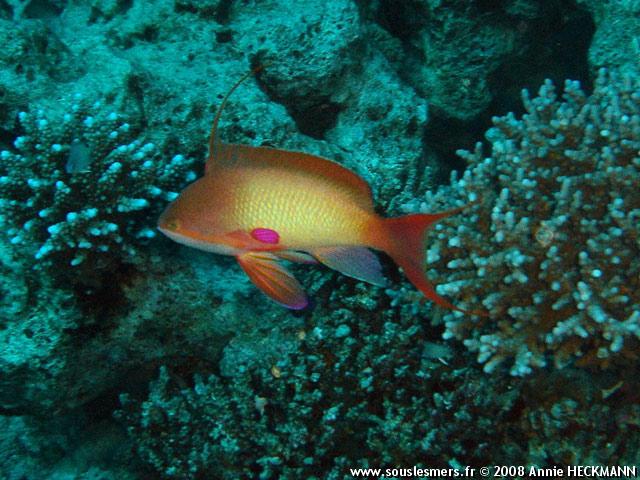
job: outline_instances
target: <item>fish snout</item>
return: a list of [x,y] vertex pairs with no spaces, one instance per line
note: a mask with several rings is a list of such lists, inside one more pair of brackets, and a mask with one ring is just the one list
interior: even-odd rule
[[157,228],[161,233],[170,239],[179,243],[184,243],[184,236],[181,232],[181,225],[179,220],[175,216],[171,215],[165,215],[163,214],[158,221]]
[[177,232],[180,228],[180,222],[175,214],[174,210],[173,205],[169,205],[160,216],[157,223],[157,229],[166,235],[169,232]]

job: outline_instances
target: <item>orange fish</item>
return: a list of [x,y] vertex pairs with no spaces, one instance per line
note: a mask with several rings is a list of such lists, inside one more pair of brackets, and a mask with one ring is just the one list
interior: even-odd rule
[[218,143],[216,131],[220,116],[231,94],[253,71],[242,77],[226,94],[214,120],[209,141],[209,155],[204,176],[186,187],[161,215],[158,224],[159,230],[176,242],[206,251],[235,256],[243,269],[256,286],[275,301],[291,309],[304,309],[309,303],[302,286],[281,263],[282,259],[296,262],[313,263],[319,262],[348,276],[380,286],[386,285],[379,260],[368,248],[384,251],[402,268],[409,279],[426,297],[442,307],[462,311],[437,294],[425,276],[424,269],[425,232],[434,222],[458,212],[461,208],[441,213],[408,215],[396,218],[382,218],[374,212],[371,190],[364,180],[346,168],[330,160],[309,154],[272,148]]

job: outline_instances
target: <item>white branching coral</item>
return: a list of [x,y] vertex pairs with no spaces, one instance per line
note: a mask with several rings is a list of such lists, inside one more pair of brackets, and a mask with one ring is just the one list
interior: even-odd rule
[[46,111],[21,112],[18,121],[23,133],[15,139],[13,149],[0,151],[0,219],[9,242],[22,252],[33,257],[35,266],[74,267],[95,268],[133,259],[137,252],[136,246],[155,235],[153,218],[166,201],[173,199],[176,191],[196,175],[190,171],[191,161],[180,155],[164,160],[155,144],[142,142],[137,131],[118,114],[98,103],[88,106],[78,97],[76,103],[60,118]]
[[494,126],[486,135],[492,146],[492,156],[484,159],[479,144],[475,152],[459,152],[470,164],[462,179],[452,178],[451,185],[428,197],[422,208],[433,211],[436,205],[449,204],[459,194],[458,204],[480,197],[482,203],[435,228],[428,241],[431,277],[440,279],[439,293],[452,298],[456,304],[478,309],[482,304],[491,316],[475,319],[455,313],[444,313],[445,337],[461,339],[467,347],[476,352],[486,371],[491,371],[507,359],[513,375],[524,375],[552,361],[558,367],[570,362],[600,367],[637,357],[640,331],[640,82],[636,78],[618,76],[603,69],[598,73],[593,94],[587,97],[577,82],[567,81],[561,100],[548,80],[534,99],[523,93],[526,114],[519,120],[512,114],[494,120]]

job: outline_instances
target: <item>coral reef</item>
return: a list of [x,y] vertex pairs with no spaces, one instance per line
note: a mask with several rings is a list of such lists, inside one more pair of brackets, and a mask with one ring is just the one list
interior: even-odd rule
[[[148,256],[143,275],[130,268],[115,272],[101,285],[92,288],[68,289],[42,282],[35,285],[31,271],[11,270],[15,265],[8,260],[1,266],[8,271],[7,281],[17,276],[11,304],[0,303],[0,369],[0,413],[43,416],[69,412],[110,393],[115,388],[135,388],[136,382],[147,383],[158,362],[170,360],[172,365],[195,363],[211,363],[233,336],[248,331],[260,332],[257,325],[266,318],[265,305],[250,303],[248,292],[254,293],[245,280],[230,282],[230,264],[194,266],[193,258],[166,254],[162,256],[155,253]],[[277,322],[287,325],[287,319],[281,315]],[[26,280],[27,285],[20,290],[20,279]]]
[[[534,0],[475,1],[309,0],[302,7],[288,0],[0,1],[0,382],[0,477],[15,480],[26,478],[345,478],[349,467],[611,464],[638,464],[640,412],[637,406],[638,198],[638,113],[638,80],[602,73],[591,97],[570,82],[561,101],[547,83],[536,100],[525,97],[526,115],[520,119],[520,89],[540,85],[543,78],[587,80],[601,66],[637,71],[637,3],[629,0],[557,2]],[[431,275],[440,292],[464,306],[490,309],[490,318],[457,317],[418,300],[420,296],[389,263],[382,263],[391,281],[386,291],[324,270],[293,266],[317,303],[310,309],[292,314],[264,301],[232,261],[179,247],[151,235],[158,210],[202,168],[211,120],[222,97],[235,80],[261,62],[270,64],[231,98],[219,126],[223,141],[296,149],[333,158],[370,182],[379,214],[395,215],[404,207],[430,211],[480,201],[430,234]],[[494,115],[507,113],[490,133],[491,157],[466,152],[470,170],[434,195],[424,193],[464,163],[453,155],[457,148],[471,149]]]
[[474,153],[460,152],[471,166],[460,180],[454,176],[449,187],[427,197],[426,204],[431,210],[458,195],[482,202],[459,216],[456,222],[437,226],[430,238],[428,258],[432,268],[448,281],[438,286],[438,292],[466,305],[484,305],[491,316],[473,321],[456,313],[444,314],[445,338],[460,338],[490,373],[506,359],[512,360],[511,374],[524,375],[551,361],[558,367],[574,361],[579,364],[606,367],[613,361],[624,362],[636,360],[640,328],[640,255],[640,195],[636,185],[640,174],[640,84],[635,77],[621,76],[603,69],[599,72],[593,93],[588,97],[576,82],[567,81],[561,100],[549,81],[540,89],[539,96],[531,100],[525,90],[523,97],[527,112],[520,120],[511,115],[494,119],[495,127],[486,134],[493,147],[491,157],[483,158],[480,144]]
[[[510,88],[507,82],[517,64],[519,85],[538,80],[535,66],[546,64],[548,69],[553,55],[562,55],[564,61],[553,64],[553,75],[561,78],[582,73],[575,70],[572,60],[562,54],[565,49],[575,55],[587,46],[589,27],[582,24],[580,29],[571,28],[571,36],[561,34],[574,22],[581,19],[582,13],[577,9],[566,8],[559,4],[535,0],[522,0],[498,2],[460,2],[448,0],[428,1],[379,0],[360,2],[364,17],[368,20],[372,39],[390,61],[399,68],[402,78],[414,87],[419,95],[427,99],[436,116],[469,123],[471,129],[496,99],[502,98]],[[551,48],[536,48],[536,46],[562,38]]]
[[46,420],[29,416],[0,416],[0,424],[3,434],[0,438],[0,450],[3,454],[0,460],[0,471],[3,479],[10,480],[36,479],[77,480],[133,480],[140,478],[126,466],[127,461],[131,465],[136,464],[124,433],[114,425],[106,422],[96,422],[89,430],[82,427],[82,421],[86,421],[86,414],[77,410],[73,416],[55,416]]
[[[248,33],[238,40],[241,46],[257,50],[253,63],[267,63],[267,68],[259,76],[260,83],[271,99],[285,107],[287,112],[295,122],[296,130],[310,138],[305,139],[293,134],[283,138],[268,138],[269,142],[279,147],[299,149],[334,159],[360,174],[371,186],[377,200],[385,206],[403,194],[407,199],[420,172],[419,165],[430,162],[422,156],[422,128],[427,120],[427,102],[401,79],[394,65],[387,60],[375,42],[370,41],[370,32],[363,27],[356,3],[349,0],[334,1],[329,9],[324,1],[316,0],[305,2],[305,9],[295,10],[286,28],[277,27],[278,35],[271,34],[274,25],[279,25],[282,10],[288,8],[288,0],[276,0],[235,10],[235,24],[243,25]],[[264,128],[260,117],[249,129],[264,138]],[[251,112],[247,111],[246,117],[253,121]],[[252,109],[243,101],[245,111]]]
[[614,0],[607,2],[602,2],[598,0],[578,0],[579,3],[592,13],[597,28],[588,55],[589,63],[594,70],[602,67],[615,68],[631,75],[637,75],[639,67],[638,60],[640,53],[640,25],[637,20],[640,10],[640,4],[632,0]]
[[[367,15],[379,29],[376,34],[380,37],[390,36],[403,45],[405,54],[399,61],[401,68],[416,90],[429,101],[430,105],[447,116],[461,120],[471,120],[488,106],[493,97],[491,76],[507,58],[521,54],[525,45],[526,30],[518,27],[518,21],[502,22],[505,12],[501,15],[484,14],[483,7],[475,4],[448,1],[430,2],[405,2],[393,0],[384,0],[375,2],[365,2]],[[531,12],[522,16],[522,21],[530,21],[540,14],[534,6]],[[398,57],[398,47],[388,49],[388,56]]]
[[59,119],[40,111],[19,114],[20,126],[23,132],[14,142],[15,151],[0,150],[0,214],[9,242],[35,258],[34,267],[51,266],[62,275],[70,267],[82,267],[83,275],[100,270],[103,275],[113,270],[113,263],[132,262],[141,256],[135,245],[155,236],[154,222],[163,201],[172,200],[175,190],[196,175],[188,170],[192,163],[179,154],[168,161],[162,159],[154,144],[144,143],[138,138],[130,124],[98,103],[87,109],[80,99]]
[[[331,317],[323,307],[313,315],[311,328],[295,332],[297,347],[293,352],[260,358],[246,364],[235,349],[225,351],[224,364],[237,367],[225,377],[196,374],[193,385],[168,369],[163,368],[148,397],[141,402],[125,396],[120,414],[142,458],[165,478],[342,478],[352,466],[447,463],[445,459],[463,461],[465,437],[459,435],[453,445],[442,441],[445,431],[453,432],[447,421],[458,406],[468,411],[485,412],[488,421],[509,414],[503,398],[495,403],[490,396],[474,397],[473,393],[479,386],[479,370],[444,365],[451,354],[445,346],[429,341],[430,328],[415,317],[407,317],[400,324],[392,309],[383,310],[375,300],[362,304],[361,293],[336,296],[329,302],[334,309]],[[486,453],[486,449],[477,449],[477,459]],[[500,437],[500,431],[494,429],[491,438]]]
[[221,373],[201,370],[192,379],[183,370],[164,366],[147,396],[124,395],[118,416],[125,425],[140,457],[162,478],[346,479],[350,468],[409,466],[440,468],[500,464],[548,465],[620,463],[632,465],[636,458],[638,408],[634,404],[636,381],[628,371],[617,385],[612,385],[608,375],[597,376],[569,368],[549,374],[541,373],[526,379],[487,375],[464,354],[454,353],[442,340],[434,341],[432,328],[418,317],[399,315],[395,308],[383,308],[384,297],[370,299],[359,292],[348,294],[349,288],[342,288],[326,302],[329,309],[318,308],[309,327],[295,332],[296,349],[276,355],[260,355],[250,362],[239,350],[226,348],[222,363],[229,367]]

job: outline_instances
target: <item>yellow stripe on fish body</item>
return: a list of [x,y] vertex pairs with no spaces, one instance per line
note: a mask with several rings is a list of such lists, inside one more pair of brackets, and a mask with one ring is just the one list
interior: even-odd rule
[[354,205],[351,197],[327,182],[320,182],[303,172],[288,172],[281,169],[249,169],[235,173],[241,180],[235,193],[231,216],[237,223],[237,228],[246,231],[250,231],[255,228],[268,228],[276,231],[280,237],[280,244],[287,247],[304,249],[317,246],[336,245],[359,245],[364,243],[363,232],[370,215]]

